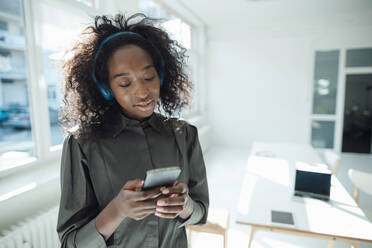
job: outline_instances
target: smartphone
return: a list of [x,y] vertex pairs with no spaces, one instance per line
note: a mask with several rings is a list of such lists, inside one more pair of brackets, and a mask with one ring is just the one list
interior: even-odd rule
[[182,170],[178,167],[167,167],[165,168],[161,168],[148,170],[145,177],[144,182],[143,189],[146,190],[156,187],[163,186],[172,186],[179,176]]

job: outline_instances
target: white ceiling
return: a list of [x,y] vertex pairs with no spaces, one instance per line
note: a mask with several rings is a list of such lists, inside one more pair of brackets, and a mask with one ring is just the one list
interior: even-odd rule
[[178,0],[181,2],[193,12],[210,28],[217,28],[221,26],[254,27],[261,27],[285,24],[301,24],[308,25],[321,24],[325,20],[329,21],[333,19],[340,25],[360,25],[372,23],[372,0]]

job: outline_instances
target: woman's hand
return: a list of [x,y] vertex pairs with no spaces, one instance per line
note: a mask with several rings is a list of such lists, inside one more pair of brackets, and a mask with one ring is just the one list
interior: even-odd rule
[[156,200],[157,205],[156,206],[156,210],[155,215],[160,216],[158,217],[172,219],[178,216],[183,219],[187,219],[191,215],[193,211],[193,201],[189,195],[189,190],[187,185],[183,183],[176,182],[172,187],[161,187],[160,190],[163,195],[158,197]]
[[141,191],[137,191],[143,187],[143,181],[139,179],[135,179],[127,182],[123,187],[118,194],[114,199],[114,205],[116,210],[116,214],[122,218],[129,217],[135,220],[140,220],[155,212],[156,208],[156,204],[155,199],[149,199],[153,196],[161,192],[159,187],[149,190]]

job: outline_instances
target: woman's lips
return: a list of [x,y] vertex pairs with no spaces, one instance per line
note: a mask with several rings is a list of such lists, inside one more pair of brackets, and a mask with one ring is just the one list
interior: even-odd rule
[[149,102],[143,104],[139,104],[135,105],[136,108],[142,111],[147,111],[151,110],[153,106],[154,100],[150,100]]

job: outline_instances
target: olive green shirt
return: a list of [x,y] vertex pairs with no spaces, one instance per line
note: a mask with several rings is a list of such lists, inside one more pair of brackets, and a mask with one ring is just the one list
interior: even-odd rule
[[[120,113],[120,120],[110,128],[107,137],[95,138],[82,138],[76,139],[70,134],[64,139],[61,164],[61,195],[57,227],[58,233],[62,248],[79,248],[83,247],[92,248],[117,247],[187,247],[187,239],[185,229],[185,225],[205,224],[207,218],[209,203],[209,197],[205,166],[196,127],[187,123],[173,119],[168,119],[157,113],[153,113],[150,117],[143,121],[131,119]],[[160,218],[152,214],[139,221],[126,217],[106,242],[103,237],[97,230],[95,224],[95,218],[118,193],[127,181],[139,178],[144,179],[147,170],[155,168],[169,167],[178,165],[182,171],[177,181],[187,184],[189,188],[189,194],[194,202],[194,209],[192,214],[188,219],[184,220],[178,217],[171,219]],[[185,123],[181,128],[176,127],[175,123]]]

